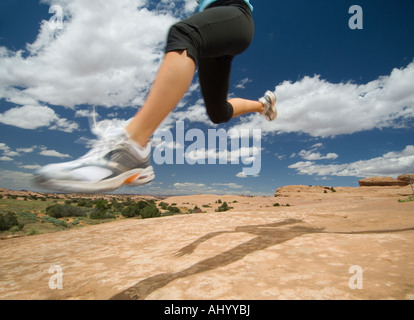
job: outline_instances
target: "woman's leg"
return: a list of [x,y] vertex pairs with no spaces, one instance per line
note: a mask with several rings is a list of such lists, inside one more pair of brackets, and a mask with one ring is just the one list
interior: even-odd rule
[[227,100],[228,96],[228,91],[230,78],[231,66],[233,58],[232,56],[223,56],[225,57],[211,58],[201,58],[199,62],[199,70],[198,70],[201,89],[206,106],[207,112],[212,122],[217,124],[227,122],[231,119],[245,114],[257,112],[262,114],[264,111],[264,106],[260,101],[256,101],[238,98]]
[[175,107],[188,89],[192,81],[196,66],[194,60],[188,55],[186,50],[167,52],[145,103],[129,124],[126,129],[129,134],[131,139],[135,141],[140,145],[144,147],[153,133],[165,118]]
[[233,98],[235,99],[231,99],[228,101],[233,107],[233,118],[238,117],[245,114],[252,113],[258,113],[263,114],[264,112],[264,106],[261,102],[252,100],[241,99],[239,98]]

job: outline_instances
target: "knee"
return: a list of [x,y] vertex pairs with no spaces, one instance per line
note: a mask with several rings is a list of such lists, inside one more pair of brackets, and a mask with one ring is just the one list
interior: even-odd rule
[[220,106],[215,106],[215,108],[209,108],[207,105],[207,112],[211,121],[215,124],[221,124],[229,122],[233,116],[233,108],[231,104],[227,102],[224,105]]

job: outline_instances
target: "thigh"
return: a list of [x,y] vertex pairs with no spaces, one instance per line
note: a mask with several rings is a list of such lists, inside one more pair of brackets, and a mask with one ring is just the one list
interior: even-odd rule
[[197,50],[197,59],[203,57],[215,57],[239,54],[248,48],[253,38],[254,30],[254,24],[251,15],[234,6],[223,6],[221,7],[214,7],[198,13],[178,23],[177,27],[185,33]]

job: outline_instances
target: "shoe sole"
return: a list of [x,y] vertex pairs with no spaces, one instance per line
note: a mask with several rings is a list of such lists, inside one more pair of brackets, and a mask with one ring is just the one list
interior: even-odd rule
[[35,184],[40,187],[56,191],[68,193],[96,193],[113,191],[124,185],[127,186],[141,186],[149,183],[155,179],[155,174],[152,166],[142,169],[137,169],[131,170],[119,175],[116,177],[96,182],[78,181],[45,179],[40,176],[34,179]]

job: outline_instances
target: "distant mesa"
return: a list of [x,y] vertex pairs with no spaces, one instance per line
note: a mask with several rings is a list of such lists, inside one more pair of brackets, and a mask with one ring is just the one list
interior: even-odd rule
[[361,187],[368,186],[405,186],[410,185],[410,177],[412,182],[414,182],[414,174],[403,174],[405,175],[401,175],[396,179],[389,177],[372,177],[360,180],[359,179],[359,184]]

